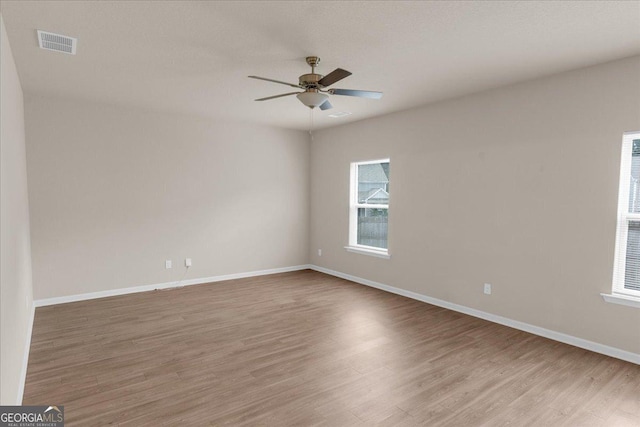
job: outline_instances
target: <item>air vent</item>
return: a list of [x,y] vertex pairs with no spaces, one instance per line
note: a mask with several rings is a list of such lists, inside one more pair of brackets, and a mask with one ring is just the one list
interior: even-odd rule
[[43,49],[55,51],[73,55],[77,54],[76,53],[77,39],[70,37],[53,33],[37,30],[38,35],[39,47]]

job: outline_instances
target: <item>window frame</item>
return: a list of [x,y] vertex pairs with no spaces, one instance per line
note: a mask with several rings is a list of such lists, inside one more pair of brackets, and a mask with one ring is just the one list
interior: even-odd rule
[[620,176],[618,201],[617,224],[612,291],[613,296],[620,296],[624,298],[629,298],[640,301],[640,291],[624,288],[627,256],[627,242],[629,223],[632,221],[640,221],[640,213],[633,213],[629,212],[629,196],[631,176],[633,141],[640,138],[640,131],[628,132],[623,133],[622,149],[620,165]]
[[359,244],[357,243],[358,229],[358,209],[386,209],[388,219],[390,202],[386,205],[378,204],[364,204],[358,202],[358,167],[362,165],[385,163],[391,163],[389,158],[350,162],[350,169],[349,208],[349,225],[348,246],[344,246],[347,251],[388,259],[390,258],[388,237],[389,233],[387,227],[387,248],[382,248]]

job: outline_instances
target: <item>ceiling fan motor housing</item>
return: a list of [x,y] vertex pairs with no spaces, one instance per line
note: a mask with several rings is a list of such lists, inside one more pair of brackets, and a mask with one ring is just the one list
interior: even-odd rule
[[324,77],[323,75],[312,73],[308,74],[300,75],[299,79],[299,83],[300,85],[305,87],[306,88],[316,88],[321,86],[318,82]]

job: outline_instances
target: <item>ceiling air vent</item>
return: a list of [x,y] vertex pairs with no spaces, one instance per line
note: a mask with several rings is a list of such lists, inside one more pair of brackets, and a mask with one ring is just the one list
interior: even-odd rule
[[77,39],[70,37],[53,33],[37,30],[38,35],[39,47],[43,49],[55,51],[75,55],[76,53]]

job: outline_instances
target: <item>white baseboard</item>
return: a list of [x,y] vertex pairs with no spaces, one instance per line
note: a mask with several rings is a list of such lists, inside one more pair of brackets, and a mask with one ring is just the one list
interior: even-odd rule
[[30,349],[35,313],[35,305],[33,302],[31,305],[29,317],[30,316],[27,332],[27,335],[23,352],[23,357],[21,369],[20,374],[20,380],[17,394],[16,405],[22,405],[23,398],[27,372]]
[[280,273],[302,270],[311,268],[309,264],[301,265],[240,273],[184,280],[179,282],[175,281],[163,283],[124,288],[88,293],[34,300],[34,307],[40,307],[94,299],[120,295],[164,289],[172,288],[178,285],[182,286],[186,286],[230,280],[251,277]]
[[640,365],[640,354],[635,353],[569,335],[515,320],[435,298],[373,281],[317,266],[309,265],[310,269],[354,282],[427,303],[469,315],[533,334],[619,359]]

